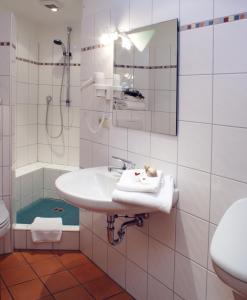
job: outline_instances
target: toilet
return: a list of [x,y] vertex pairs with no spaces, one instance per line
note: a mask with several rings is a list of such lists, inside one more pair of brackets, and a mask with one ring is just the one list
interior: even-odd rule
[[215,271],[219,278],[223,281],[235,291],[246,298],[247,294],[247,198],[236,201],[229,209],[228,209],[222,218],[216,230],[211,243],[210,253]]
[[10,227],[10,219],[9,212],[5,204],[1,199],[0,201],[0,239],[5,236],[8,231],[9,231]]

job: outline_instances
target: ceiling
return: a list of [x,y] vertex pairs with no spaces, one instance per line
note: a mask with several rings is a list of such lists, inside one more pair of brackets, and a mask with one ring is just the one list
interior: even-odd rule
[[39,0],[0,0],[0,10],[7,10],[34,22],[41,25],[58,24],[71,24],[80,22],[81,18],[82,8],[82,0],[57,0],[62,4],[63,8],[56,13],[52,12],[47,8],[42,5]]

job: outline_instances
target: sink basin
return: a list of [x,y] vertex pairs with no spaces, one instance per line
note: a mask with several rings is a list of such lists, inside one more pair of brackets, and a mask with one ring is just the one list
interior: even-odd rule
[[98,167],[96,168],[81,169],[79,170],[64,174],[57,178],[55,185],[59,196],[66,201],[77,207],[96,212],[106,213],[109,215],[123,213],[133,214],[150,213],[158,210],[157,208],[144,205],[133,205],[112,201],[112,193],[118,180],[120,179],[120,175],[116,172],[109,172],[107,167]]

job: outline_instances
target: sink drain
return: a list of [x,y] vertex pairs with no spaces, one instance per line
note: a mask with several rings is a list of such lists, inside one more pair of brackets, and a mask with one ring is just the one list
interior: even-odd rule
[[57,207],[52,209],[54,212],[63,212],[65,210],[62,208]]

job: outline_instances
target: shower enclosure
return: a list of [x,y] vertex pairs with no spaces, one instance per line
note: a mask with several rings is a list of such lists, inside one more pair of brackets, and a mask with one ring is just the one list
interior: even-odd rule
[[[14,248],[19,249],[79,249],[79,210],[63,201],[57,196],[54,183],[57,177],[64,173],[77,169],[79,165],[79,137],[80,115],[80,62],[75,60],[80,57],[80,33],[79,24],[71,26],[51,28],[45,27],[38,30],[33,26],[20,28],[16,45],[19,50],[16,56],[17,70],[16,82],[17,86],[16,111],[16,121],[13,125],[16,130],[16,165],[13,180],[12,220],[14,233]],[[38,245],[32,242],[29,227],[36,216],[43,217],[62,217],[64,228],[62,241],[57,244]],[[31,39],[26,41],[22,32]],[[23,96],[26,92],[27,99]],[[28,51],[20,51],[24,48]],[[68,237],[72,242],[68,243]]]

